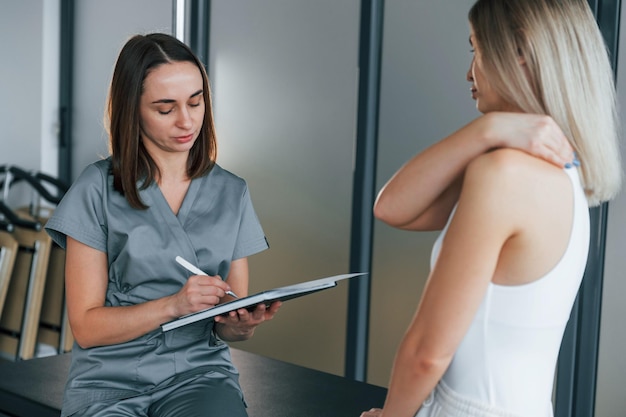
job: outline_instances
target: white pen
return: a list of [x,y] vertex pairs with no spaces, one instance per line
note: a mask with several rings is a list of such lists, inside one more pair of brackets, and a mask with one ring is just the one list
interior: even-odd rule
[[[200,269],[183,258],[179,256],[178,255],[175,259],[177,263],[178,263],[190,272],[196,275],[200,275],[207,276],[209,275]],[[229,290],[230,291],[226,291],[226,294],[231,296],[235,298],[239,297],[233,292]]]

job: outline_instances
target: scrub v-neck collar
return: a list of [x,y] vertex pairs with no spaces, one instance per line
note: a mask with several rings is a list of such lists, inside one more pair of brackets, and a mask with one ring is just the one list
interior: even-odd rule
[[157,208],[166,221],[175,221],[183,226],[191,210],[201,188],[201,186],[208,176],[207,174],[199,178],[192,179],[190,183],[181,205],[177,214],[174,213],[157,183],[153,182],[150,186],[141,193],[149,196],[148,200],[150,200]]

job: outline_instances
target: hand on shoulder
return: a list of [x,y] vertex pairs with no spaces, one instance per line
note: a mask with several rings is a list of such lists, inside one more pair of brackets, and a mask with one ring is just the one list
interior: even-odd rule
[[574,151],[567,138],[555,121],[550,116],[536,114],[501,112],[491,112],[478,119],[483,125],[484,133],[488,140],[498,148],[508,148],[517,149],[561,167],[574,160]]

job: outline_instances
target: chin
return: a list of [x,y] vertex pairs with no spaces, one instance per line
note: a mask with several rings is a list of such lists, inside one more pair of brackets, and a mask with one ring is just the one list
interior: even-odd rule
[[476,108],[480,113],[485,114],[492,112],[499,111],[503,111],[503,109],[496,106],[489,105],[484,103],[477,102],[476,107]]

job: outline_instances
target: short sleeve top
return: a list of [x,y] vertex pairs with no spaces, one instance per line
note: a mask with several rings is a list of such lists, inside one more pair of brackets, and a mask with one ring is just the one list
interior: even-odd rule
[[[205,176],[192,180],[178,214],[173,213],[156,183],[140,191],[140,198],[149,207],[145,210],[133,209],[122,194],[114,189],[110,158],[89,165],[71,187],[45,226],[47,231],[60,246],[65,248],[67,236],[107,254],[109,279],[105,302],[106,306],[130,306],[176,293],[191,275],[174,261],[178,254],[209,274],[227,278],[233,260],[249,256],[269,247],[251,200],[246,182],[217,165]],[[122,344],[83,349],[75,343],[72,356],[72,364],[64,402],[64,411],[77,410],[96,399],[105,400],[121,398],[167,385],[216,367],[227,373],[237,373],[230,360],[227,347],[212,335],[213,322],[209,320],[166,333],[156,330],[137,339]]]

